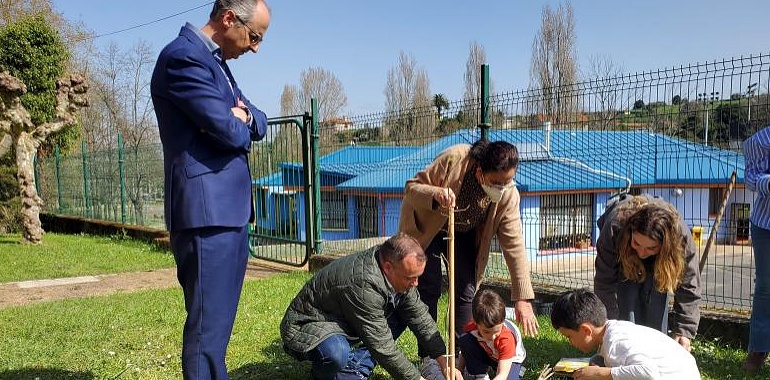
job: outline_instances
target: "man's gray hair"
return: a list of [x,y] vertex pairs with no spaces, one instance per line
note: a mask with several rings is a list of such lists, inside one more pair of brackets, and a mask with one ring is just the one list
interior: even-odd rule
[[389,262],[393,264],[400,263],[407,255],[414,253],[416,256],[419,262],[426,262],[427,258],[422,248],[417,240],[401,231],[384,242],[378,249],[378,256],[382,262]]
[[213,8],[210,14],[210,19],[213,20],[220,17],[228,10],[232,10],[237,16],[243,20],[250,20],[254,14],[255,8],[258,3],[263,2],[263,0],[215,0]]

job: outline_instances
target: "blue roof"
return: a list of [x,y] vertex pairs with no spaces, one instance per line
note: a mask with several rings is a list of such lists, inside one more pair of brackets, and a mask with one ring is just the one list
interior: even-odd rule
[[349,146],[321,157],[319,161],[322,166],[336,164],[347,164],[372,163],[374,164],[407,154],[419,149],[419,147],[403,147],[381,146]]
[[[319,160],[320,168],[323,173],[334,174],[350,177],[370,172],[376,170],[385,161],[408,154],[420,148],[414,147],[358,146],[350,146],[321,157]],[[284,169],[296,169],[301,170],[303,164],[299,163],[281,163],[279,166]]]
[[[737,173],[739,182],[743,180],[744,159],[743,154],[702,145],[685,140],[644,131],[590,131],[556,130],[550,132],[548,147],[545,143],[545,132],[541,129],[527,129],[505,130],[494,129],[489,131],[489,139],[493,141],[504,140],[512,143],[519,148],[521,160],[516,178],[520,192],[541,192],[567,190],[612,189],[625,188],[629,182],[633,185],[673,185],[725,183],[734,169]],[[336,185],[339,190],[403,193],[405,182],[433,161],[440,152],[453,145],[461,143],[471,144],[480,137],[476,128],[459,131],[421,147],[348,147],[320,158],[323,185]],[[285,164],[281,166],[301,171],[297,164]]]
[[252,185],[259,186],[278,186],[282,185],[282,172],[277,172],[264,177],[258,178],[252,180]]
[[[551,157],[566,157],[583,163],[595,169],[621,176],[628,177],[633,185],[726,183],[733,170],[735,170],[739,181],[743,181],[744,158],[742,154],[726,150],[706,146],[681,139],[643,131],[551,131]],[[541,130],[536,130],[530,137],[543,138],[544,134]],[[500,137],[510,141],[511,134],[500,133]]]

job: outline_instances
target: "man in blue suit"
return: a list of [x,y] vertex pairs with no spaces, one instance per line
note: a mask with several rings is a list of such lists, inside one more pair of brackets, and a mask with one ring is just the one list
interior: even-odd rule
[[216,0],[208,21],[200,30],[188,23],[181,30],[178,36],[161,51],[151,79],[151,94],[158,122],[164,157],[165,220],[177,266],[177,276],[183,290],[187,315],[183,331],[182,370],[185,379],[228,379],[225,356],[235,317],[244,278],[248,255],[247,223],[254,218],[250,173],[247,158],[252,142],[264,137],[267,128],[266,115],[249,102],[240,90],[225,61],[236,58],[249,51],[257,52],[270,21],[270,11],[264,0]]

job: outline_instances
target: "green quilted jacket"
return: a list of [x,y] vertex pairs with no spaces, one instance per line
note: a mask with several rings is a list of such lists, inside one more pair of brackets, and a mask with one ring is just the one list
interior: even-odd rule
[[291,355],[291,351],[305,353],[333,334],[343,334],[354,344],[361,343],[369,349],[373,358],[395,379],[420,379],[420,373],[397,346],[387,323],[387,316],[394,312],[400,316],[419,341],[424,342],[430,356],[435,358],[445,353],[445,344],[427,310],[427,306],[421,301],[415,287],[402,295],[396,307],[392,299],[392,288],[388,285],[376,259],[377,246],[359,253],[355,253],[336,260],[315,274],[304,286],[288,307],[282,320],[280,330],[284,347]]

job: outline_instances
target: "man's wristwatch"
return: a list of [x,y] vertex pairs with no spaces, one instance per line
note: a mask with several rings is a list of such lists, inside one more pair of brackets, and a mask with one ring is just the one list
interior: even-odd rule
[[248,107],[244,105],[245,106],[238,107],[241,108],[247,115],[247,119],[246,123],[249,124],[252,122],[252,115]]

